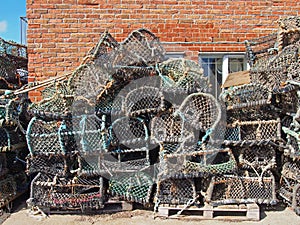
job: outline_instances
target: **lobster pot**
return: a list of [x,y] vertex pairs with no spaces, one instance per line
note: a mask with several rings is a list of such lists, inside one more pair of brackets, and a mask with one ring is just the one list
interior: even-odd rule
[[287,91],[283,91],[275,94],[275,97],[274,106],[280,109],[282,113],[290,114],[292,113],[296,113],[300,104],[299,99],[297,93],[297,91],[299,88],[289,86],[285,89],[289,89]]
[[109,128],[110,139],[112,147],[113,146],[118,146],[123,145],[127,148],[131,149],[135,149],[144,147],[148,146],[149,134],[148,128],[145,120],[142,119],[138,117],[123,117],[116,119]]
[[139,118],[131,117],[121,117],[113,122],[109,130],[109,136],[110,144],[104,152],[104,150],[99,153],[98,162],[98,167],[102,173],[111,175],[118,172],[133,172],[143,170],[150,166],[149,145],[149,138],[148,129],[145,121]]
[[103,185],[102,178],[100,177],[78,178],[74,177],[73,179],[64,178],[60,178],[56,177],[46,174],[39,173],[32,182],[29,203],[32,206],[46,207],[51,209],[66,210],[93,210],[103,208],[104,204],[103,189]]
[[112,152],[105,152],[101,153],[98,164],[100,169],[101,174],[107,174],[111,175],[115,173],[124,172],[135,172],[139,171],[144,170],[150,167],[149,149],[147,148],[143,148],[139,149],[125,149],[127,150],[118,149]]
[[145,172],[138,172],[134,173],[119,174],[116,176],[112,177],[109,181],[109,193],[113,196],[117,197],[120,199],[132,202],[138,202],[143,204],[151,202],[150,201],[150,199],[153,187],[153,179],[150,175]]
[[120,115],[124,114],[123,110],[124,100],[124,96],[122,96],[118,95],[120,90],[125,86],[122,85],[114,85],[109,88],[104,92],[101,95],[97,100],[95,110],[97,115],[101,116],[102,115]]
[[0,202],[0,208],[4,207],[5,206],[11,201],[14,199],[17,193],[17,185],[13,177],[12,176],[8,176],[8,177],[1,180],[0,183],[0,191],[1,195]]
[[272,93],[266,88],[263,85],[259,84],[249,83],[251,84],[247,84],[233,87],[223,92],[220,97],[226,104],[227,108],[227,110],[234,110],[253,107],[256,106],[261,106],[266,105],[271,103],[271,101]]
[[111,63],[113,67],[135,65],[143,63],[147,65],[159,62],[163,60],[164,53],[165,53],[163,48],[160,43],[158,38],[152,33],[145,29],[139,29],[134,31],[116,48],[114,50],[111,54]]
[[66,175],[72,169],[76,169],[72,167],[74,163],[75,165],[76,160],[75,156],[59,154],[40,154],[38,155],[32,156],[28,156],[27,159],[27,173],[30,174],[34,174],[40,172],[59,176],[61,177]]
[[4,128],[5,127],[0,127],[0,152],[17,151],[15,150],[25,149],[26,147],[26,143],[24,139],[18,131],[14,128],[13,127],[9,128],[10,127]]
[[17,125],[19,120],[19,116],[22,112],[20,105],[20,101],[19,101],[15,99],[0,99],[0,120],[5,122],[6,125]]
[[281,49],[287,46],[295,43],[300,40],[299,20],[299,19],[300,18],[291,16],[289,17],[282,18],[278,21],[279,23],[280,28],[279,31],[279,35],[278,39],[279,43],[279,48]]
[[99,175],[103,174],[100,169],[100,153],[98,152],[92,152],[94,153],[89,153],[78,155],[78,163],[79,169],[76,173],[80,176],[92,176]]
[[243,122],[236,121],[235,123],[228,125],[225,134],[225,144],[234,144],[255,143],[259,144],[263,143],[267,143],[271,141],[281,140],[281,126],[279,118],[276,120],[270,120],[248,121],[241,121]]
[[186,204],[190,201],[196,198],[196,190],[194,181],[190,179],[175,179],[171,178],[171,179],[162,180],[158,181],[157,185],[156,202],[162,204],[178,205],[182,204]]
[[160,75],[164,81],[164,87],[180,88],[188,92],[207,92],[209,89],[208,79],[203,75],[203,69],[198,64],[191,60],[184,59],[184,58],[177,59],[169,59],[161,63],[157,64],[158,71]]
[[210,176],[220,174],[225,174],[234,172],[238,168],[234,157],[230,149],[207,149],[201,151],[188,153],[184,154],[167,154],[161,157],[161,161],[159,167],[159,173],[161,177],[165,178],[175,178],[179,179],[186,178],[195,178],[199,177]]
[[257,171],[262,170],[263,172],[265,168],[272,168],[276,167],[276,149],[274,146],[270,145],[252,145],[254,146],[249,146],[243,147],[240,153],[239,158],[239,164],[245,169],[253,169]]
[[38,119],[35,116],[30,122],[27,129],[26,136],[28,147],[31,155],[46,154],[65,154],[66,152],[65,146],[59,136],[59,131],[65,127],[63,122],[57,121],[52,121],[48,122]]
[[[185,142],[192,141],[196,142],[195,137],[195,132],[191,131],[193,130],[185,124],[183,118],[178,115],[174,116],[175,109],[171,107],[171,109],[157,116],[152,119],[150,124],[151,136],[151,143],[160,143],[164,144],[164,151],[171,152],[175,152],[178,148],[180,144]],[[172,145],[169,148],[168,145]]]
[[271,175],[268,177],[254,177],[231,175],[224,175],[222,176],[217,176],[212,178],[211,182],[207,191],[207,197],[206,201],[212,205],[235,204],[249,203],[268,204],[276,204],[277,201],[276,196],[275,183],[275,179],[273,175]]
[[299,180],[300,168],[299,162],[287,162],[283,165],[281,178],[280,180],[280,184],[279,195],[289,203],[298,215],[300,215],[300,184]]
[[287,144],[285,149],[284,150],[285,155],[286,155],[292,158],[296,159],[300,159],[300,150],[299,145],[300,147],[300,142],[299,133],[293,130],[288,128],[284,127],[282,129],[287,135]]
[[157,113],[161,112],[165,109],[165,105],[163,93],[161,92],[159,88],[147,86],[143,86],[132,90],[128,93],[125,99],[124,105],[126,114],[128,116],[136,116],[147,113]]
[[272,34],[255,39],[250,40],[245,42],[246,46],[246,53],[248,62],[252,67],[255,63],[266,62],[272,55],[270,50],[274,49],[275,47],[276,42],[277,38],[277,33],[272,33]]
[[53,120],[69,117],[68,113],[74,100],[74,95],[73,97],[69,87],[68,86],[66,81],[60,81],[58,82],[48,86],[40,92],[43,98],[43,100],[41,101],[36,103],[32,103],[29,107],[29,112],[35,116],[40,118]]
[[59,138],[63,144],[63,148],[67,150],[67,152],[72,152],[79,151],[79,153],[84,153],[94,151],[98,151],[102,149],[102,142],[101,127],[102,121],[95,115],[83,115],[81,116],[73,116],[72,119],[64,122],[66,124],[63,128],[59,130]]

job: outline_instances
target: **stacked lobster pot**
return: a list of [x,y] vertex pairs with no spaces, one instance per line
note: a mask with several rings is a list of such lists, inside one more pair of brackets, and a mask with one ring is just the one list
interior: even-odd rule
[[279,150],[275,147],[278,157],[283,153],[282,159],[277,160],[277,166],[281,175],[279,181],[279,188],[278,192],[281,198],[285,200],[293,207],[297,214],[299,214],[300,202],[299,196],[300,190],[299,170],[300,166],[299,159],[299,148],[298,144],[299,134],[299,79],[300,65],[299,61],[300,39],[300,18],[296,17],[290,17],[279,20],[279,29],[278,34],[274,34],[264,38],[259,39],[246,43],[248,55],[252,66],[250,70],[251,80],[254,85],[262,85],[272,93],[272,97],[270,106],[272,106],[268,112],[273,112],[280,119],[282,127],[281,131],[282,139]]
[[213,195],[213,198],[221,198],[216,201],[222,203],[240,202],[245,203],[272,204],[276,204],[277,200],[276,195],[276,181],[274,175],[278,173],[277,156],[278,147],[281,141],[281,121],[279,115],[274,112],[271,108],[271,103],[272,93],[263,85],[253,83],[234,87],[224,91],[220,96],[226,105],[227,111],[227,125],[224,140],[225,145],[233,149],[233,152],[238,162],[238,173],[233,176],[216,177],[214,182],[219,191],[223,189],[223,195]]
[[28,120],[26,112],[27,103],[27,99],[26,95],[15,95],[13,91],[25,85],[27,81],[27,62],[26,47],[0,39],[0,121],[0,197],[0,209],[5,208],[10,210],[12,205],[12,201],[18,196],[23,193],[28,189],[29,180],[25,172],[25,158],[28,153],[25,137],[25,132]]
[[[149,31],[141,29],[131,33],[125,41],[119,43],[107,32],[103,33],[98,44],[91,50],[81,65],[68,77],[51,82],[42,92],[43,100],[30,106],[30,111],[34,116],[27,129],[27,140],[30,152],[28,159],[28,172],[37,174],[32,183],[31,188],[30,205],[60,210],[92,210],[103,208],[108,200],[114,198],[135,202],[146,203],[150,201],[154,181],[151,175],[151,159],[149,136],[148,121],[153,113],[157,113],[164,109],[164,104],[162,96],[156,87],[132,82],[140,78],[155,76],[155,64],[163,59],[163,51],[156,37]],[[124,89],[127,85],[129,89]]]
[[236,161],[230,149],[221,147],[222,128],[224,123],[221,112],[222,108],[218,100],[209,93],[209,85],[201,67],[195,62],[185,59],[173,59],[165,60],[164,51],[157,37],[147,30],[139,29],[131,33],[124,41],[119,43],[107,32],[102,35],[100,41],[89,53],[82,64],[74,72],[63,79],[57,78],[42,91],[43,100],[30,106],[30,111],[34,116],[29,124],[26,135],[30,153],[28,157],[28,172],[36,175],[31,185],[30,205],[61,210],[80,209],[96,209],[104,207],[110,200],[124,200],[129,202],[165,204],[190,205],[196,202],[205,203],[204,194],[213,175],[230,174],[236,170]]
[[169,60],[159,65],[160,72],[166,80],[178,76],[178,82],[187,75],[191,75],[195,80],[190,80],[195,84],[200,81],[199,87],[188,88],[188,86],[181,85],[164,88],[165,97],[173,104],[166,110],[151,120],[151,139],[153,143],[157,143],[159,147],[159,162],[157,166],[157,189],[154,201],[157,207],[161,206],[182,205],[186,208],[194,204],[203,205],[205,201],[205,192],[212,176],[217,175],[231,173],[236,170],[236,162],[230,149],[226,148],[221,148],[219,137],[222,126],[222,107],[215,97],[209,93],[209,86],[207,81],[203,76],[203,71],[197,64],[190,62],[181,65],[182,69],[175,69],[181,66],[174,63],[184,60]]

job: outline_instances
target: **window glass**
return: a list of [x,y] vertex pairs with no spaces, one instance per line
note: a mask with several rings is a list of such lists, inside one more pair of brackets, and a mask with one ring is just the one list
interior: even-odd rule
[[[245,70],[246,68],[246,60],[244,56],[245,55],[222,54],[209,54],[205,53],[207,54],[200,55],[200,63],[204,71],[204,76],[207,76],[209,79],[212,91],[212,93],[216,97],[218,97],[221,91],[220,87],[223,83],[229,73],[231,73]],[[222,71],[225,67],[226,71]],[[227,65],[225,64],[223,63],[227,63]]]
[[229,68],[228,66],[229,70],[228,73],[238,72],[239,71],[243,71],[244,69],[244,59],[242,58],[229,58]]

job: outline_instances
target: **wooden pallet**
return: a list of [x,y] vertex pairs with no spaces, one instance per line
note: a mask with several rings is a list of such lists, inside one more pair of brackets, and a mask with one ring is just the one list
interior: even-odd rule
[[[239,205],[227,205],[215,207],[208,205],[200,208],[195,206],[192,206],[184,210],[184,206],[176,206],[172,207],[168,206],[159,206],[157,214],[158,217],[173,218],[180,219],[209,219],[232,220],[238,220],[240,221],[245,220],[260,221],[260,210],[258,204],[241,204]],[[177,213],[182,212],[179,214]]]
[[46,216],[44,215],[57,214],[98,214],[111,213],[125,211],[131,211],[133,208],[133,204],[128,202],[122,201],[113,200],[109,200],[109,201],[105,203],[103,208],[97,209],[85,209],[83,213],[81,210],[82,209],[62,210],[54,208],[42,207],[33,207],[33,208],[29,214],[33,215],[35,217],[36,214],[42,214],[42,217]]

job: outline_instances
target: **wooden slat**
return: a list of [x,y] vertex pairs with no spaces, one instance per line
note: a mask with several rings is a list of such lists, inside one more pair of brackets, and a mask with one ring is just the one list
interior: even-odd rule
[[247,71],[242,71],[231,73],[228,76],[226,80],[222,86],[222,88],[225,88],[233,86],[237,86],[245,84],[249,84],[251,82],[250,78],[250,74],[249,70],[245,70]]

